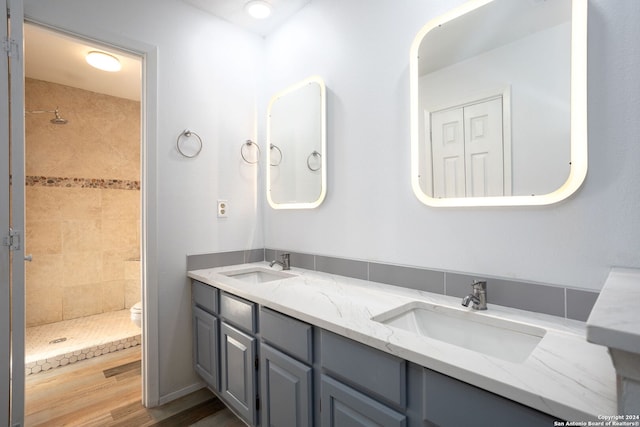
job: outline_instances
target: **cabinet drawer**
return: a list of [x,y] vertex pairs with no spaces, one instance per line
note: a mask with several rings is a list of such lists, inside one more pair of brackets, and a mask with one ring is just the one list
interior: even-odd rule
[[321,331],[321,364],[324,369],[345,382],[365,392],[401,408],[406,408],[406,361],[378,350],[324,330]]
[[220,299],[220,315],[230,323],[248,332],[252,333],[256,333],[256,304],[231,294],[225,292],[221,292]]
[[311,325],[287,316],[264,307],[260,307],[260,327],[262,338],[267,342],[284,352],[308,364],[312,364],[312,329]]
[[218,304],[219,292],[217,288],[205,284],[194,280],[192,283],[192,299],[195,304],[196,305],[211,313],[216,314],[218,313]]

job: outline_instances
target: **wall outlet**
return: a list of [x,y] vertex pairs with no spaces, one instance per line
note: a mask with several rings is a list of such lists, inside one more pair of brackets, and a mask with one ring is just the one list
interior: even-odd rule
[[220,218],[224,218],[228,217],[228,204],[227,200],[218,200],[217,203],[217,217]]

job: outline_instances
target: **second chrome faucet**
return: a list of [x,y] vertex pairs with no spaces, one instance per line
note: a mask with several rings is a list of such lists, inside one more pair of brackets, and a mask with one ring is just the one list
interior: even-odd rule
[[477,310],[487,310],[487,291],[486,287],[487,283],[486,281],[475,281],[472,285],[472,293],[466,296],[462,300],[462,306],[468,307],[470,302],[473,302],[472,309]]
[[288,253],[285,253],[281,254],[282,261],[276,260],[275,260],[270,263],[270,267],[272,267],[276,264],[282,266],[282,270],[290,270],[290,254]]

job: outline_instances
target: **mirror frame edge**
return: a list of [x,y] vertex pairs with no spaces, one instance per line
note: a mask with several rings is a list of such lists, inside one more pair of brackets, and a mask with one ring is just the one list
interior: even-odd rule
[[572,15],[571,20],[571,101],[570,171],[567,180],[555,191],[543,195],[523,196],[516,196],[436,198],[427,195],[420,186],[419,177],[420,170],[419,159],[419,132],[418,67],[419,47],[425,35],[434,28],[495,0],[471,0],[462,5],[432,19],[416,34],[410,49],[410,99],[411,183],[414,194],[423,203],[431,207],[537,206],[558,203],[575,193],[582,185],[586,177],[588,164],[587,69],[587,40],[588,0],[571,0]]
[[[318,75],[312,75],[290,86],[275,94],[271,99],[267,108],[267,122],[266,163],[267,167],[266,174],[266,183],[267,201],[271,208],[276,210],[287,209],[312,209],[318,207],[324,200],[326,196],[327,178],[326,168],[327,160],[326,152],[327,150],[327,114],[326,87],[323,79]],[[270,136],[271,124],[270,113],[272,105],[276,100],[284,95],[312,83],[317,83],[320,89],[321,103],[321,146],[322,150],[321,163],[322,174],[321,175],[321,190],[320,194],[316,200],[311,202],[289,203],[277,203],[272,199],[270,190],[271,184],[270,180],[271,176],[270,167]]]

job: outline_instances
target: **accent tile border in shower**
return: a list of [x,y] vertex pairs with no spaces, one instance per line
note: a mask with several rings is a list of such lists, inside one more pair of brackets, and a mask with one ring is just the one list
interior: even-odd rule
[[26,186],[43,187],[79,188],[111,189],[124,190],[140,190],[140,181],[127,180],[109,179],[77,178],[54,177],[36,176],[26,176],[25,182]]
[[[226,252],[187,256],[187,270],[192,270],[277,259],[281,253],[289,252],[291,265],[296,267],[382,283],[461,298],[469,293],[471,284],[474,279],[485,279],[482,275],[463,274],[429,269],[308,254],[267,248],[244,251]],[[535,312],[543,313],[580,321],[586,321],[600,292],[561,287],[531,282],[492,278],[489,281],[489,303]]]

